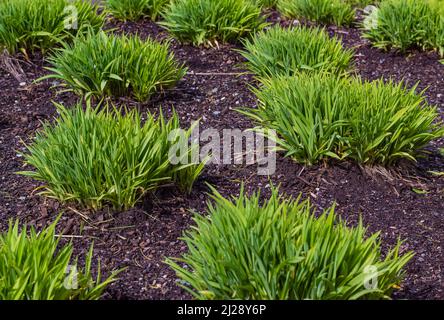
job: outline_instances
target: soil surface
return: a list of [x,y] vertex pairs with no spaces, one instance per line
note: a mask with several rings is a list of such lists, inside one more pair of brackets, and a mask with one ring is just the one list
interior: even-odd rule
[[[0,230],[5,230],[9,219],[17,218],[40,228],[52,222],[59,212],[64,212],[58,228],[64,240],[73,242],[76,254],[83,254],[94,240],[94,256],[100,259],[103,271],[126,267],[119,280],[107,289],[105,299],[185,299],[191,297],[177,285],[175,274],[164,263],[165,257],[179,257],[187,248],[179,237],[192,223],[190,210],[205,213],[208,189],[205,183],[210,183],[224,195],[237,195],[242,182],[248,192],[260,189],[265,197],[269,193],[270,183],[281,184],[281,191],[294,196],[302,193],[321,209],[337,203],[337,211],[353,226],[361,216],[370,233],[380,231],[384,250],[395,244],[398,238],[403,239],[402,251],[414,250],[416,254],[408,266],[405,280],[394,296],[399,299],[444,299],[443,256],[444,230],[444,178],[432,175],[428,171],[444,171],[444,163],[438,149],[444,146],[443,140],[429,146],[430,155],[413,165],[401,164],[396,170],[366,169],[351,163],[332,163],[306,168],[278,154],[276,173],[270,177],[257,175],[257,165],[208,165],[189,196],[182,194],[173,188],[164,188],[148,196],[135,208],[122,213],[106,209],[97,212],[89,212],[72,204],[63,204],[41,197],[34,192],[39,183],[15,173],[24,169],[20,151],[24,150],[22,141],[29,142],[41,126],[41,122],[53,119],[57,113],[52,101],[72,106],[78,99],[71,93],[57,94],[51,81],[32,82],[47,73],[42,56],[36,54],[28,62],[19,54],[10,62],[16,66],[15,71],[0,69]],[[169,114],[173,106],[181,118],[182,126],[186,127],[194,120],[201,119],[200,130],[212,127],[221,131],[227,128],[247,129],[254,125],[234,109],[242,106],[255,107],[256,101],[248,86],[255,81],[242,67],[243,58],[233,49],[240,49],[238,45],[224,45],[217,48],[197,48],[179,44],[173,40],[170,45],[177,58],[187,65],[188,73],[177,87],[153,98],[149,103],[136,103],[127,99],[121,99],[117,102],[137,107],[142,111],[156,112],[160,105]],[[405,80],[410,86],[419,81],[419,89],[427,89],[427,99],[444,113],[444,67],[435,53],[411,52],[407,55],[375,49],[361,37],[358,28],[340,28],[328,26],[329,34],[341,37],[345,46],[356,48],[355,69],[365,79],[391,78],[397,81]],[[108,26],[118,32],[130,33],[165,41],[168,37],[167,33],[150,20],[136,23],[111,21]],[[271,21],[285,25],[297,24],[299,21],[282,21],[274,12]]]

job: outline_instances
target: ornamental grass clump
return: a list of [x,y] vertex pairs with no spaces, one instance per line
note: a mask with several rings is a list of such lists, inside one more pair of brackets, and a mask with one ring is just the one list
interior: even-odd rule
[[[444,1],[440,0],[387,0],[381,2],[378,7],[369,13],[366,19],[363,25],[364,32],[363,36],[371,41],[375,47],[381,48],[386,50],[392,48],[398,49],[402,52],[412,48],[420,48],[424,50],[435,50],[444,58]],[[365,23],[369,21],[372,23]]]
[[[109,205],[117,209],[127,209],[135,205],[147,192],[152,191],[165,184],[175,183],[184,191],[189,191],[203,168],[204,164],[173,164],[170,160],[169,150],[178,142],[180,132],[179,119],[175,111],[167,122],[161,111],[157,119],[148,112],[142,124],[142,116],[135,110],[120,110],[106,106],[100,106],[94,109],[88,104],[85,111],[80,104],[71,109],[57,105],[59,115],[54,124],[46,123],[33,142],[28,146],[24,155],[26,163],[36,170],[20,172],[44,183],[41,194],[64,202],[73,201],[94,209]],[[194,146],[185,145],[184,151],[179,157],[188,157]],[[191,134],[191,129],[183,132],[185,139]]]
[[195,226],[186,232],[183,239],[190,250],[178,259],[168,259],[167,263],[175,270],[184,288],[198,299],[250,299],[254,300],[277,299],[281,300],[308,299],[374,299],[389,298],[392,291],[402,280],[404,266],[413,257],[411,252],[400,254],[400,241],[382,257],[379,233],[368,235],[361,222],[355,227],[347,227],[346,222],[336,217],[334,206],[327,209],[318,216],[308,200],[294,199],[284,199],[278,195],[278,190],[273,188],[271,196],[268,200],[260,201],[260,195],[256,193],[249,197],[241,189],[240,196],[231,200],[223,197],[215,191],[212,200],[208,205],[208,215],[194,214]]
[[335,37],[331,38],[323,29],[298,27],[287,29],[280,27],[274,27],[266,31],[260,32],[251,39],[244,42],[245,50],[240,52],[247,60],[246,67],[258,77],[272,77],[280,75],[286,75],[290,76],[305,71],[322,71],[334,74],[343,74],[350,70],[354,51],[351,49],[344,49],[340,40]]
[[92,29],[97,32],[103,25],[105,21],[105,13],[98,14],[99,6],[88,1],[76,0],[71,1],[67,0],[2,0],[0,3],[0,51],[7,50],[11,55],[20,50],[25,52],[39,50],[45,51],[57,45],[62,41],[71,41],[74,36],[85,31],[87,29]]
[[194,45],[217,45],[218,43],[235,42],[242,38],[250,35],[266,26],[265,20],[261,15],[261,9],[250,0],[178,0],[171,3],[163,14],[164,21],[160,23],[176,38],[180,41],[186,43],[190,43]]
[[56,222],[37,233],[33,227],[22,226],[19,231],[19,223],[10,221],[8,230],[0,235],[0,300],[96,300],[100,298],[108,285],[117,280],[116,276],[120,271],[112,272],[109,277],[102,279],[99,260],[95,280],[92,271],[92,262],[93,246],[85,256],[85,263],[83,268],[77,264],[78,257],[73,258],[73,247],[71,243],[60,245],[59,238],[55,233]]
[[355,10],[351,3],[341,0],[278,0],[277,8],[285,16],[292,18],[303,18],[325,24],[331,24],[333,23],[339,26],[345,25],[349,25],[353,22],[355,14]]
[[291,77],[280,77],[263,81],[264,86],[254,90],[259,100],[258,109],[244,109],[240,111],[257,121],[261,126],[275,130],[278,135],[277,143],[286,154],[301,163],[309,165],[331,158],[340,160],[351,159],[360,164],[373,165],[392,165],[401,159],[414,160],[422,154],[426,145],[431,141],[443,136],[444,130],[435,107],[428,105],[424,93],[415,93],[416,86],[408,90],[403,83],[396,84],[390,80],[387,84],[382,80],[370,82],[352,78],[342,78],[320,73],[316,74],[301,74]]
[[62,79],[61,86],[87,98],[91,96],[102,97],[115,97],[130,96],[138,101],[148,101],[152,94],[165,90],[174,86],[186,74],[186,68],[175,60],[174,55],[170,53],[168,43],[159,43],[152,39],[143,40],[136,36],[118,36],[101,31],[97,33],[89,33],[76,39],[73,44],[65,44],[64,48],[57,50],[48,60],[52,66],[47,69],[52,73],[40,79]]
[[136,21],[141,19],[145,17],[149,17],[155,21],[163,9],[164,10],[167,5],[172,0],[106,0],[106,6],[113,16],[119,19],[126,20]]

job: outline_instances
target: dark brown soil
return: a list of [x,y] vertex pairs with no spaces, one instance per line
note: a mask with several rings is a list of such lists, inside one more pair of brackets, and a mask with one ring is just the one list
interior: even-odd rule
[[[443,256],[444,228],[444,179],[431,175],[428,171],[444,171],[444,162],[437,149],[444,146],[442,141],[429,146],[431,154],[414,166],[401,166],[396,170],[367,170],[350,163],[340,163],[305,168],[279,155],[277,161],[277,172],[270,178],[256,175],[256,166],[236,165],[208,166],[190,195],[186,196],[171,188],[165,188],[148,197],[134,209],[124,212],[112,212],[106,209],[93,213],[69,205],[42,198],[33,192],[38,183],[14,173],[24,168],[18,151],[24,150],[21,140],[28,141],[41,126],[41,121],[50,120],[57,114],[51,100],[70,105],[76,102],[76,96],[66,93],[58,96],[48,80],[34,85],[32,81],[45,74],[43,58],[37,55],[29,63],[18,57],[26,84],[21,86],[14,76],[0,69],[0,231],[6,228],[8,219],[17,218],[41,228],[51,222],[59,212],[64,212],[60,225],[60,232],[75,245],[76,253],[83,253],[94,240],[94,256],[101,259],[103,270],[128,267],[120,276],[120,280],[109,287],[105,299],[182,299],[191,297],[178,287],[175,275],[163,262],[165,257],[178,256],[187,249],[178,238],[191,223],[190,210],[204,212],[208,189],[204,182],[212,184],[224,195],[237,195],[242,182],[249,192],[260,188],[264,195],[268,194],[270,182],[280,184],[283,192],[296,196],[301,192],[320,208],[326,208],[336,201],[338,211],[352,226],[361,217],[371,232],[380,231],[385,249],[391,246],[400,238],[405,240],[401,250],[414,250],[416,255],[409,265],[406,278],[401,289],[394,297],[404,299],[444,299]],[[243,59],[228,45],[217,48],[196,48],[171,42],[177,58],[188,65],[189,72],[176,88],[146,104],[142,104],[121,100],[142,110],[155,112],[160,105],[170,113],[172,105],[180,115],[184,127],[201,118],[201,128],[250,128],[252,123],[233,109],[240,106],[255,106],[255,100],[247,86],[254,80],[239,66]],[[393,52],[386,53],[373,48],[361,38],[358,29],[329,27],[328,32],[342,37],[345,45],[356,48],[356,71],[365,79],[392,78],[399,82],[402,78],[411,85],[420,80],[419,88],[429,88],[426,94],[430,102],[444,110],[444,67],[433,53],[413,52],[406,56]],[[153,22],[127,23],[112,22],[108,25],[118,32],[137,33],[143,37],[167,38],[167,34]],[[427,191],[421,195],[414,189]],[[274,13],[273,21],[279,17]],[[291,20],[282,24],[293,24]]]

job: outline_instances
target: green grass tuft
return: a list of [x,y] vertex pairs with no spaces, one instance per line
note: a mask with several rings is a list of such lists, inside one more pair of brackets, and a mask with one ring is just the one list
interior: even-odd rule
[[145,17],[149,17],[155,21],[160,14],[171,1],[172,0],[106,0],[106,6],[113,16],[119,19],[126,20],[136,21],[141,19]]
[[250,35],[266,26],[264,18],[262,17],[260,8],[249,0],[178,0],[171,3],[163,15],[165,21],[160,23],[176,38],[181,42],[190,43],[194,45],[217,45],[218,43],[235,42],[242,38]]
[[85,265],[82,269],[77,263],[78,257],[73,258],[73,247],[71,243],[60,245],[59,238],[54,234],[57,221],[38,233],[33,227],[22,226],[20,232],[18,220],[14,224],[11,220],[8,230],[0,235],[0,300],[96,300],[100,298],[108,285],[116,280],[116,276],[121,271],[114,271],[107,279],[102,279],[99,262],[95,279],[91,270],[93,249],[92,245],[85,258]]
[[363,25],[364,32],[363,36],[373,42],[374,46],[387,50],[387,49],[394,48],[404,52],[409,49],[414,48],[420,48],[424,50],[436,50],[444,58],[444,1],[440,0],[431,1],[423,0],[387,0],[381,2],[379,6],[374,12],[370,13],[369,18],[372,22]]
[[353,57],[354,51],[350,49],[344,49],[340,40],[336,38],[330,38],[328,34],[323,30],[318,28],[310,28],[298,27],[289,29],[285,29],[280,27],[274,27],[256,35],[250,40],[246,40],[244,44],[245,48],[241,53],[248,61],[246,65],[248,69],[259,77],[271,77],[279,75],[294,75],[303,71],[320,71],[329,72],[333,74],[343,74],[350,70]]
[[[105,19],[105,13],[98,14],[99,5],[94,5],[86,1],[78,0],[71,1],[65,0],[2,0],[0,3],[0,51],[6,49],[11,55],[19,50],[32,52],[36,50],[46,51],[51,48],[58,45],[62,41],[71,41],[74,36],[91,28],[96,32],[103,26]],[[70,19],[72,11],[75,7],[77,15],[77,20]]]
[[41,79],[53,78],[62,80],[61,86],[73,91],[80,95],[101,97],[110,96],[118,97],[125,96],[130,96],[141,102],[149,100],[152,94],[172,87],[186,74],[186,68],[175,60],[173,54],[169,52],[169,45],[159,43],[150,39],[142,40],[137,36],[118,36],[102,32],[96,33],[89,33],[85,36],[77,38],[72,45],[67,44],[61,49],[55,52],[48,60],[52,66],[48,69],[53,73]]
[[340,0],[278,0],[278,10],[285,16],[292,18],[303,18],[325,24],[335,24],[339,26],[349,25],[354,21],[355,11],[352,5],[346,1]]
[[251,117],[264,127],[276,130],[279,137],[277,142],[287,155],[299,162],[310,165],[327,158],[344,159],[352,159],[360,164],[375,165],[391,165],[402,159],[414,160],[422,154],[423,147],[433,140],[443,136],[444,130],[435,107],[429,106],[423,93],[415,93],[416,88],[406,89],[403,83],[397,84],[390,81],[386,83],[382,80],[371,82],[364,82],[360,79],[339,78],[323,74],[301,74],[293,77],[282,77],[263,81],[264,88],[254,90],[260,102],[258,109],[245,109],[240,111]]
[[[152,114],[147,114],[142,125],[142,116],[135,110],[119,110],[104,106],[93,109],[89,104],[84,111],[80,103],[71,110],[57,104],[59,115],[53,126],[47,122],[31,144],[27,146],[27,151],[24,155],[26,163],[36,169],[20,173],[45,183],[40,194],[63,201],[74,201],[91,208],[96,209],[108,204],[117,209],[127,209],[135,205],[141,197],[167,183],[175,182],[183,191],[189,191],[202,170],[204,164],[172,165],[168,153],[179,137],[175,132],[179,128],[179,118],[175,112],[167,122],[161,111],[157,121]],[[187,146],[183,156],[187,156],[193,148]],[[188,138],[192,131],[188,130],[184,138]]]
[[[182,281],[182,286],[198,299],[294,300],[305,299],[373,299],[388,298],[393,289],[400,281],[403,275],[402,269],[412,257],[411,251],[400,256],[400,242],[383,257],[378,233],[367,236],[366,231],[361,222],[355,227],[348,227],[345,222],[336,218],[334,207],[327,209],[319,217],[308,201],[289,199],[285,200],[278,195],[278,190],[273,188],[271,197],[260,205],[260,194],[254,194],[249,197],[241,189],[240,196],[232,200],[224,198],[214,190],[213,203],[208,204],[208,215],[194,214],[195,226],[186,232],[183,239],[190,250],[179,259],[168,259],[167,263],[175,270]],[[370,279],[377,277],[377,286],[371,286]]]

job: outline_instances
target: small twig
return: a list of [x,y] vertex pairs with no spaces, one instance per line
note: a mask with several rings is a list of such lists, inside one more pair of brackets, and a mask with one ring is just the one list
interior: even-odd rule
[[188,73],[191,75],[204,76],[239,76],[248,74],[252,74],[251,73],[245,72],[226,72],[228,73],[220,72],[199,72],[192,72]]
[[119,238],[123,240],[127,240],[128,239],[118,234],[116,234]]
[[[142,211],[142,213],[149,217],[151,219],[160,221],[160,219],[159,218],[144,211]],[[160,210],[161,208],[158,204],[154,202],[155,206],[156,205]]]
[[[67,235],[59,234],[55,234],[56,237],[67,238],[83,238],[88,236],[76,235]],[[91,237],[94,238],[96,237]]]
[[136,225],[132,225],[130,226],[126,226],[114,227],[106,229],[107,231],[114,230],[121,230],[125,229],[134,228],[135,226]]
[[314,185],[310,182],[303,178],[299,176],[295,176],[296,178],[305,184],[311,187],[315,187],[315,185]]
[[26,82],[27,78],[25,73],[21,67],[19,61],[15,58],[8,54],[8,53],[5,49],[0,55],[0,67],[4,70],[9,73],[21,84]]
[[97,222],[94,224],[97,225],[104,224],[112,221],[116,219],[112,218],[110,219],[109,219]]
[[135,259],[133,259],[134,264],[138,267],[141,268],[143,268],[141,264]]
[[299,178],[304,171],[305,169],[304,165],[300,171],[297,176],[299,176]]
[[91,219],[90,218],[79,211],[71,207],[68,207],[68,209],[69,209],[75,213],[79,215],[85,220],[87,221]]

